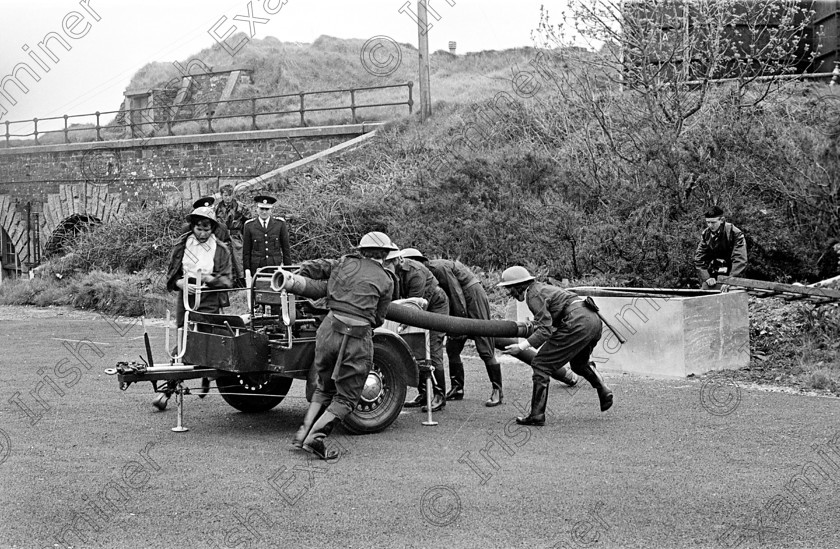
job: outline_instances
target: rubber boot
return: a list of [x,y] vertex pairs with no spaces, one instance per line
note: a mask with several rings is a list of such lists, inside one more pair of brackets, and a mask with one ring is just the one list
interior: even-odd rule
[[316,420],[318,419],[324,409],[323,404],[316,402],[311,402],[303,420],[302,424],[294,436],[291,443],[292,446],[298,448],[302,448],[303,444]]
[[613,405],[613,393],[595,367],[595,363],[590,361],[586,366],[577,370],[573,369],[579,375],[585,379],[597,390],[600,403],[600,408],[602,412],[607,410]]
[[332,431],[335,425],[341,422],[341,419],[336,416],[331,412],[325,411],[316,421],[301,447],[308,452],[312,453],[323,460],[333,460],[340,457],[338,450],[327,448],[325,441]]
[[455,362],[450,360],[449,365],[451,388],[449,392],[447,392],[445,398],[447,401],[452,400],[462,400],[464,397],[464,374],[463,363],[459,362]]
[[421,370],[419,374],[418,395],[414,399],[404,403],[404,408],[416,408],[422,406],[426,403],[426,379],[429,373]]
[[[445,389],[445,373],[441,368],[440,370],[436,369],[433,373],[433,389],[432,408],[432,412],[439,411],[446,406]],[[424,413],[428,411],[428,408],[425,404],[421,409]]]
[[492,392],[489,398],[485,403],[485,407],[494,407],[503,404],[502,378],[501,367],[499,363],[492,363],[490,364],[485,364],[488,375],[492,385]]
[[545,411],[547,406],[548,390],[549,385],[547,380],[543,381],[538,381],[534,380],[533,384],[531,404],[531,409],[528,416],[524,417],[517,417],[516,422],[521,425],[543,426],[545,423]]
[[579,376],[571,370],[571,368],[567,365],[563,365],[563,366],[551,372],[550,377],[570,387],[574,387],[579,381]]

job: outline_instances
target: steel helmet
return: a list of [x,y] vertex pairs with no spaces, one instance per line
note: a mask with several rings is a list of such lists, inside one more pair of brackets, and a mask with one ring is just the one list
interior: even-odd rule
[[423,261],[426,261],[426,259],[418,249],[414,248],[406,248],[400,251],[400,257],[408,259],[415,259]]
[[359,249],[367,248],[391,250],[393,251],[399,249],[385,233],[373,231],[366,234],[362,237],[357,247]]
[[508,267],[502,274],[501,281],[496,285],[500,287],[507,287],[534,280],[535,278],[529,273],[527,269],[521,266]]
[[210,207],[205,206],[201,206],[194,209],[191,213],[186,216],[187,221],[191,223],[197,223],[199,218],[203,218],[211,221],[214,227],[218,225],[218,222],[214,210]]

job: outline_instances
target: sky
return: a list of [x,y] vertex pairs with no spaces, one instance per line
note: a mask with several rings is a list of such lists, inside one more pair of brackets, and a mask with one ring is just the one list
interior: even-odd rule
[[[288,42],[312,42],[321,35],[365,40],[380,35],[416,45],[419,31],[415,18],[418,0],[0,0],[0,79],[12,74],[21,62],[29,65],[41,80],[37,81],[21,69],[14,74],[29,90],[24,93],[12,81],[0,86],[0,122],[118,109],[131,76],[149,61],[184,61],[223,38],[234,29],[260,40],[270,35]],[[533,45],[530,32],[539,24],[541,4],[558,14],[563,0],[429,0],[439,18],[430,13],[429,50],[448,49],[448,41],[456,41],[458,53]],[[47,50],[52,52],[55,60],[38,45],[49,35]],[[227,40],[228,47],[235,51],[236,41]],[[215,28],[215,40],[209,32]]]

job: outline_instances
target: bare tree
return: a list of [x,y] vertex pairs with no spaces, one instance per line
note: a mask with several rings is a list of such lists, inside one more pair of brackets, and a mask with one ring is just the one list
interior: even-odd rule
[[[587,101],[597,115],[602,111],[597,104],[605,94],[618,90],[639,94],[643,101],[646,117],[660,132],[666,128],[672,139],[680,134],[686,121],[704,106],[710,86],[722,80],[733,82],[730,95],[739,108],[753,107],[782,86],[780,76],[803,71],[813,60],[816,52],[811,48],[810,21],[813,15],[809,2],[790,0],[761,1],[753,0],[571,0],[559,24],[552,24],[545,9],[534,37],[538,46],[558,52],[562,64],[579,66],[579,70],[557,72],[567,85],[559,87],[567,98]],[[571,47],[583,43],[590,52]]]

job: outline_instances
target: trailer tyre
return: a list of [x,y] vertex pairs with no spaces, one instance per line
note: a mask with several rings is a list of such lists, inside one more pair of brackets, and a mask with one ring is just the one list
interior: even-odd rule
[[385,341],[376,341],[374,345],[373,366],[365,384],[360,401],[355,410],[344,419],[344,427],[353,434],[365,434],[378,432],[390,426],[398,417],[404,404],[407,390],[403,374],[403,368],[400,363],[403,359],[400,353],[392,347],[393,343]]
[[216,383],[222,398],[230,405],[240,411],[247,413],[258,413],[270,410],[280,404],[287,394],[294,378],[261,374],[237,374],[217,378]]

